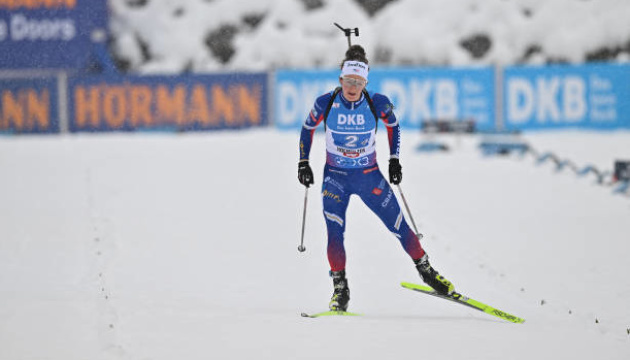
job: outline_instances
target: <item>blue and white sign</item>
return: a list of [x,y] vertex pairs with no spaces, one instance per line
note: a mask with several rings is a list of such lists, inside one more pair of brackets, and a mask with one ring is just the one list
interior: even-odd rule
[[22,69],[37,68],[54,68],[63,69],[84,67],[88,61],[93,49],[93,38],[100,34],[99,42],[105,40],[108,17],[107,0],[58,0],[36,1],[14,0],[12,1],[0,1],[0,68]]
[[474,120],[477,128],[483,130],[494,128],[495,114],[494,70],[490,68],[415,68],[411,69],[399,69],[375,70],[370,73],[370,83],[369,87],[388,96],[395,107],[395,113],[403,127],[420,128],[422,121],[439,120]]
[[317,97],[336,88],[339,84],[338,77],[340,71],[278,71],[275,73],[274,104],[275,124],[278,129],[295,129],[301,127],[309,112],[312,109]]
[[630,120],[627,116],[630,110],[630,65],[601,65],[561,66],[540,67],[510,67],[505,69],[504,82],[504,110],[505,128],[512,129],[531,130],[561,128],[613,129],[630,127]]
[[[395,113],[402,127],[411,128],[420,128],[422,121],[431,120],[476,120],[477,128],[484,129],[494,128],[495,113],[494,70],[490,68],[465,68],[457,69],[435,68],[383,69],[371,69],[367,89],[387,95],[395,106]],[[298,128],[303,122],[318,96],[332,90],[338,85],[339,70],[327,71],[280,71],[276,73],[275,100],[275,118],[277,128],[290,129]]]

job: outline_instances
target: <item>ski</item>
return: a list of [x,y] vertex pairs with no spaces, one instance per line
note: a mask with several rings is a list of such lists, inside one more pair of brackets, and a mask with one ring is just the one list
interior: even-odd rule
[[405,288],[455,302],[503,319],[515,323],[522,323],[526,320],[500,310],[476,300],[470,298],[454,291],[451,295],[443,295],[438,293],[432,288],[428,286],[420,285],[406,282],[402,282],[401,285]]
[[313,314],[309,314],[302,312],[301,315],[302,317],[315,318],[325,316],[361,316],[361,314],[344,311],[326,311],[322,312]]

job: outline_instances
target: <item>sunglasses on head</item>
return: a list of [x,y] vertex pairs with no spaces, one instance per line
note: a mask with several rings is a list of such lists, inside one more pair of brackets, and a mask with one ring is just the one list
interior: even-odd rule
[[344,83],[345,84],[349,86],[354,86],[361,87],[366,85],[366,81],[362,79],[352,78],[353,77],[343,76],[342,79]]

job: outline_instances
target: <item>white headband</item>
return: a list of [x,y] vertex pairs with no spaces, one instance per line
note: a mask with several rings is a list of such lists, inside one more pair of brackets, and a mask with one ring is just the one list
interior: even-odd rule
[[341,73],[341,77],[348,75],[358,75],[362,77],[367,81],[368,77],[368,64],[358,61],[345,61],[342,68]]

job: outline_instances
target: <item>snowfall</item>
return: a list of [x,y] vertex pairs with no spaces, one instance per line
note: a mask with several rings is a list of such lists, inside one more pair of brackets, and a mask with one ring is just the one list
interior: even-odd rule
[[[68,134],[57,136],[0,136],[0,360],[345,359],[630,359],[630,281],[629,195],[613,193],[614,186],[599,184],[593,175],[579,176],[550,162],[539,163],[533,155],[484,156],[478,148],[485,135],[470,135],[429,137],[412,128],[403,130],[401,154],[404,194],[434,266],[464,294],[527,320],[522,324],[510,323],[473,309],[402,288],[401,281],[421,283],[415,268],[398,241],[356,196],[352,198],[347,214],[346,247],[348,255],[347,271],[351,293],[350,310],[363,315],[359,317],[302,318],[299,313],[325,311],[332,292],[326,255],[326,231],[319,192],[325,155],[323,134],[316,133],[311,158],[316,184],[307,191],[297,182],[298,131],[278,131],[273,128],[178,134],[159,133]],[[577,164],[611,171],[615,160],[630,160],[630,131],[568,131],[524,133],[515,140],[526,141],[539,153],[550,151]],[[430,153],[416,151],[418,145],[427,140],[446,142],[451,151]],[[387,135],[379,131],[377,150],[383,173],[387,175]],[[303,253],[299,252],[305,194],[308,198]]]

